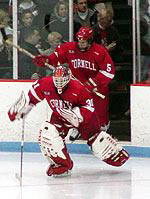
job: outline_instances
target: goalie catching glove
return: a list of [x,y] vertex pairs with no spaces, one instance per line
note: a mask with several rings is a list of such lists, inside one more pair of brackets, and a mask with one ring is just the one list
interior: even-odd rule
[[29,104],[29,100],[28,96],[25,96],[25,92],[24,94],[23,90],[20,96],[16,102],[12,105],[8,112],[9,119],[12,121],[17,120],[15,119],[20,119],[22,118],[29,113],[33,106],[32,104]]
[[72,110],[68,109],[64,109],[58,108],[56,109],[59,114],[68,122],[73,126],[75,127],[79,127],[79,122],[80,124],[83,120],[83,118],[80,112],[80,111],[79,107],[74,107]]

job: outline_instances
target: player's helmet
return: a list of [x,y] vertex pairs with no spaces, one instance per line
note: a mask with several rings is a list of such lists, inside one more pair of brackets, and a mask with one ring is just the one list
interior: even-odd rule
[[[85,51],[90,47],[93,42],[93,29],[90,27],[81,27],[78,32],[77,31],[76,37],[78,41],[78,46],[81,51]],[[85,47],[81,47],[80,45],[80,41],[87,41],[87,46]]]
[[69,82],[71,78],[71,73],[70,69],[64,66],[65,65],[61,65],[57,67],[56,67],[54,71],[53,77],[53,81],[55,86],[56,87],[59,94],[61,94],[63,90],[63,89]]

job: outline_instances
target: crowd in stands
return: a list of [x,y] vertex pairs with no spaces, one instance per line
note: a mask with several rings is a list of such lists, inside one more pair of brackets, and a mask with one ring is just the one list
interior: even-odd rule
[[150,83],[150,0],[146,0],[146,1],[141,0],[141,10],[140,17],[141,21],[140,25],[141,29],[141,81],[143,82]]
[[12,28],[10,24],[10,20],[9,16],[7,12],[1,9],[0,10],[0,78],[12,78],[12,48],[8,45],[4,45],[3,39],[3,35],[2,32],[5,32],[6,37],[10,39],[12,41],[13,36],[13,32]]
[[[36,55],[40,53],[41,54],[49,55],[56,47],[59,44],[69,40],[69,0],[46,0],[42,1],[38,0],[18,0],[18,44],[32,53]],[[94,41],[104,46],[109,52],[114,62],[119,62],[123,61],[123,52],[124,50],[119,31],[117,29],[114,24],[114,16],[115,14],[111,0],[74,0],[73,9],[73,28],[74,40],[76,39],[75,35],[81,26],[91,26],[94,30]],[[142,81],[150,79],[150,14],[150,0],[141,0],[141,48]],[[44,75],[48,75],[52,72],[48,70],[42,71],[36,68],[33,64],[31,59],[19,52],[19,79],[37,79]],[[9,46],[4,44],[2,35],[0,31],[0,78],[12,78],[12,48]],[[6,1],[7,6],[4,9],[0,9],[0,29],[4,28],[7,37],[12,40],[13,29],[12,24],[12,12],[10,12],[10,1]]]

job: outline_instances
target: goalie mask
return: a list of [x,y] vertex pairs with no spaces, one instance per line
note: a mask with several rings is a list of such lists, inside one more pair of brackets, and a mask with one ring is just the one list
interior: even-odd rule
[[78,41],[78,46],[79,50],[83,52],[89,49],[91,46],[93,42],[93,29],[89,27],[81,27],[78,32],[77,31],[76,37]]
[[56,88],[57,88],[58,94],[61,94],[63,92],[63,88],[68,84],[71,78],[71,73],[70,69],[66,67],[63,65],[57,67],[56,68],[53,75],[53,81]]

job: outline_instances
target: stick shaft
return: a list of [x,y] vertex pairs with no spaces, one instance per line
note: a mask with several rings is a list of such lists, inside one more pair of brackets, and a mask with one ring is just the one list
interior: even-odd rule
[[[22,48],[18,45],[13,44],[10,40],[7,39],[6,41],[5,39],[5,43],[12,46],[13,47],[17,49],[19,50],[17,51],[19,51],[33,59],[35,58],[35,55],[34,55],[28,51],[26,49]],[[54,67],[51,65],[47,63],[45,63],[45,67],[46,66],[51,69],[54,70]]]
[[[106,96],[96,91],[94,93],[98,96],[103,99],[105,99]],[[76,77],[72,75],[73,79],[77,79],[79,81]],[[84,85],[84,84],[80,82],[80,83]]]
[[23,116],[22,123],[22,129],[21,142],[21,151],[20,149],[21,153],[20,162],[21,162],[20,167],[20,176],[22,179],[23,167],[23,158],[24,144],[24,134],[25,124],[25,120]]
[[19,181],[21,187],[22,185],[23,171],[23,159],[24,145],[24,135],[25,123],[25,119],[23,116],[22,121],[22,126],[21,139],[20,154],[20,173],[18,173],[20,174],[16,173],[16,177]]
[[18,45],[13,44],[10,40],[6,39],[8,40],[5,40],[5,43],[12,46],[13,47],[14,47],[20,51],[21,52],[32,58],[32,59],[36,57],[31,53],[23,48],[22,48]]

